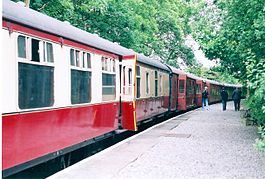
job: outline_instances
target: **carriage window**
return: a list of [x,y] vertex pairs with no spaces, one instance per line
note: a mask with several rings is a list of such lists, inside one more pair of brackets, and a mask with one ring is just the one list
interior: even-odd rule
[[128,94],[132,94],[132,69],[130,68],[128,68],[128,83],[127,92]]
[[75,66],[79,67],[80,65],[80,58],[79,54],[80,56],[80,51],[76,50],[75,53],[76,60],[75,58],[76,62],[76,65]]
[[84,51],[82,54],[82,67],[85,68],[85,61],[86,53]]
[[18,57],[25,58],[26,58],[26,41],[25,37],[20,35],[20,37],[19,35],[17,40],[18,46]]
[[137,87],[136,92],[136,97],[139,98],[140,98],[140,85],[141,87],[140,83],[141,79],[140,81],[140,67],[138,66],[136,66],[136,89]]
[[[53,55],[53,47],[51,43],[46,42],[46,46],[47,56],[47,62],[54,62]],[[44,47],[44,59],[45,57],[45,45]]]
[[163,84],[162,75],[159,75],[160,86],[159,89],[160,93],[162,93],[162,86]]
[[158,77],[158,73],[159,72],[155,71],[155,79],[159,78]]
[[105,58],[102,57],[101,62],[102,66],[102,70],[105,70]]
[[155,96],[158,96],[158,73],[159,72],[155,71]]
[[87,103],[91,101],[91,72],[71,69],[71,102],[72,104],[76,104]]
[[72,104],[76,104],[89,103],[91,100],[91,79],[92,73],[87,68],[87,55],[88,53],[78,50],[74,49],[70,49],[70,60],[72,68],[71,71],[71,102]]
[[146,73],[146,92],[148,95],[150,91],[149,86],[149,73]]
[[116,89],[115,76],[117,75],[113,74],[107,74],[103,73],[102,76],[102,90],[103,100],[105,101],[110,100],[114,100],[116,96],[116,95],[115,92],[116,94],[115,87]]
[[53,47],[52,43],[47,42],[45,41],[34,39],[30,37],[26,37],[21,35],[19,35],[17,39],[18,57],[27,59],[29,61],[38,62],[42,63],[43,62],[54,62]]
[[38,108],[43,107],[47,107],[52,106],[52,105],[54,101],[54,90],[53,86],[54,82],[54,68],[55,67],[32,64],[22,63],[19,62],[18,66],[19,78],[19,108],[22,109]]
[[199,94],[201,93],[201,85],[200,84],[196,84],[196,93]]
[[136,76],[140,76],[140,67],[138,66],[136,66]]
[[102,95],[103,101],[114,100],[116,97],[116,84],[115,77],[116,79],[115,68],[112,66],[115,66],[115,60],[110,58],[104,57],[103,56],[101,60],[102,64]]
[[179,80],[179,93],[184,93],[185,89],[184,80]]
[[116,70],[115,61],[116,60],[112,59],[112,71],[115,72]]
[[132,83],[132,69],[130,67],[128,70],[128,82],[130,86]]
[[70,52],[70,61],[72,66],[75,66],[74,53],[74,49],[71,49]]
[[[53,105],[54,99],[54,68],[50,63],[48,67],[44,62],[52,62],[54,61],[53,57],[53,53],[52,44],[44,41],[35,39],[30,37],[19,35],[17,39],[18,57],[23,58],[27,61],[27,63],[23,62],[18,62],[18,101],[20,109],[27,109],[44,107],[48,107]],[[33,64],[29,62],[36,62]]]
[[125,74],[126,76],[125,72],[126,73],[125,71],[126,67],[124,65],[123,70],[123,86],[125,87],[126,83]]
[[31,39],[31,53],[32,61],[39,62],[40,62],[39,53],[39,43],[40,41],[35,39]]
[[84,52],[79,50],[71,49],[70,50],[70,60],[71,66],[79,67],[77,68],[80,69],[90,69],[91,67],[91,58],[90,53]]
[[187,87],[186,92],[188,95],[195,93],[194,92],[194,81],[193,81],[189,79],[187,79],[187,84],[186,89]]
[[91,68],[91,57],[90,53],[87,53],[87,68]]

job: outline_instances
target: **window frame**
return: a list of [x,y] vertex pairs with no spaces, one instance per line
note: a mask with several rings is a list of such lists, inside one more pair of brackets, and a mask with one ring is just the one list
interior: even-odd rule
[[[102,83],[102,101],[111,101],[116,100],[117,96],[116,92],[117,90],[117,84],[116,63],[118,62],[114,61],[117,59],[113,58],[104,56],[101,56],[101,65]],[[104,80],[103,79],[105,75],[112,76],[113,76],[114,80],[114,85],[103,85]],[[110,94],[103,93],[105,92],[103,91],[109,88],[113,88],[114,90],[114,92]]]
[[[140,98],[141,96],[141,69],[139,65],[136,65],[136,98]],[[138,83],[139,81],[139,85]]]
[[[187,80],[180,79],[179,82],[179,94],[185,94],[185,81]],[[183,88],[182,89],[182,84],[183,84]],[[187,90],[187,89],[186,88],[186,90]],[[182,83],[182,82],[183,82],[183,83]]]
[[146,79],[146,93],[147,95],[150,94],[150,76],[149,72],[146,72],[146,77],[145,75]]
[[159,96],[158,89],[158,71],[155,71],[155,95],[156,97]]
[[[85,50],[73,47],[71,47],[68,54],[69,54],[70,72],[70,91],[71,89],[70,96],[71,100],[70,98],[71,105],[79,105],[90,104],[92,101],[93,92],[92,89],[92,77],[93,73],[92,72],[91,63],[92,53],[89,52]],[[88,73],[88,77],[89,81],[86,83],[89,85],[88,88],[90,96],[88,96],[88,100],[84,102],[81,101],[83,100],[79,100],[79,102],[74,102],[73,104],[73,95],[72,90],[73,86],[71,86],[75,83],[72,83],[72,73],[74,73],[74,71],[77,71],[81,73]],[[87,59],[89,53],[90,55],[90,68],[88,68]],[[79,93],[81,96],[80,90]],[[78,58],[77,56],[78,53]],[[74,64],[71,63],[73,62]],[[77,63],[78,61],[78,65]]]
[[[17,86],[17,104],[18,108],[22,111],[27,111],[41,109],[46,109],[50,108],[54,106],[55,98],[55,90],[54,88],[55,78],[54,69],[55,71],[54,64],[54,53],[52,53],[52,55],[53,61],[51,62],[45,61],[44,59],[47,55],[46,56],[47,52],[46,43],[47,43],[51,44],[52,50],[54,46],[54,42],[44,39],[33,36],[27,35],[28,34],[17,33],[15,37],[16,39],[16,46],[15,44],[16,52],[16,64],[18,72],[17,73],[17,77],[18,81]],[[51,79],[52,79],[50,87],[49,93],[42,94],[43,93],[37,94],[36,93],[37,96],[41,94],[43,95],[40,96],[46,96],[44,95],[50,94],[51,98],[49,103],[48,101],[48,105],[42,106],[41,105],[37,106],[26,107],[21,106],[21,103],[20,98],[23,97],[23,101],[25,97],[21,96],[20,94],[21,92],[19,87],[20,85],[20,77],[19,75],[24,71],[18,71],[21,69],[21,70],[25,67],[27,67],[27,65],[35,66],[36,68],[37,69],[33,68],[32,69],[31,73],[35,71],[36,69],[40,70],[41,69],[44,74],[47,69],[51,70],[50,71]],[[39,61],[33,61],[32,58],[32,40],[34,40],[38,41],[38,53]],[[19,49],[18,40],[21,36],[25,39],[24,48],[25,53],[25,57],[23,57],[19,56]],[[45,81],[41,81],[42,83],[46,83]],[[25,90],[25,88],[22,89]],[[25,91],[22,92],[25,93]],[[28,79],[23,79],[26,80]],[[21,68],[20,67],[21,64]]]
[[[91,62],[92,54],[89,52],[88,51],[76,48],[72,48],[71,46],[69,53],[69,57],[70,65],[71,69],[74,69],[84,71],[90,71],[90,72],[92,71],[91,66]],[[88,58],[87,60],[88,55],[89,53],[90,59],[90,66],[88,66]],[[79,62],[78,67],[77,65],[77,61]],[[76,55],[76,54],[78,54],[78,59]]]
[[[44,48],[43,42],[48,43],[50,43],[52,46],[53,49],[54,43],[51,41],[50,41],[33,36],[26,35],[24,34],[18,33],[16,37],[16,58],[18,62],[33,64],[38,65],[50,66],[54,67],[54,51],[53,54],[53,62],[50,62],[44,61]],[[32,39],[38,40],[39,42],[39,57],[40,61],[32,61],[32,57],[31,53],[32,49],[32,45],[31,43]],[[18,37],[21,36],[25,37],[25,41],[26,49],[25,48],[26,54],[26,58],[19,57],[18,54]],[[47,55],[47,50],[46,53]]]

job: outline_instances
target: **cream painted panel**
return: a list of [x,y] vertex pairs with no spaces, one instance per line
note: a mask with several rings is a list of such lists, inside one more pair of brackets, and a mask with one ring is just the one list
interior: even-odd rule
[[71,105],[71,80],[70,61],[70,47],[64,46],[62,47],[58,44],[53,43],[54,59],[54,97],[55,95],[54,103],[54,107],[60,107],[67,106]]
[[140,64],[140,69],[141,83],[141,88],[140,86],[141,90],[141,94],[140,92],[141,95],[140,98],[146,98],[147,97],[146,92],[146,72],[147,72],[146,68],[145,68],[141,65]]
[[102,101],[102,72],[101,57],[103,56],[95,54],[91,54],[91,65],[92,71],[91,84],[92,82],[91,90],[92,88],[91,95],[91,102],[94,103],[98,103]]
[[[122,96],[122,100],[128,101],[132,101],[134,98],[134,91],[135,75],[136,71],[135,73],[134,59],[130,59],[132,60],[124,60],[122,63],[123,67],[122,68],[122,73],[121,78],[122,90],[121,94]],[[132,80],[131,93],[129,93],[128,79],[129,81],[128,70],[129,68],[132,69]],[[125,65],[125,73],[124,75],[123,68]],[[125,77],[125,81],[126,83],[124,88],[124,76]],[[125,89],[125,93],[124,91]]]
[[164,73],[163,74],[163,96],[168,96],[169,94],[169,79],[168,74]]
[[150,79],[150,83],[149,81],[150,87],[150,91],[149,96],[155,96],[155,90],[154,89],[155,87],[154,82],[155,84],[154,80],[155,82],[154,73],[154,69],[149,69]]
[[[140,64],[142,65],[138,65],[140,66],[141,86],[141,98],[143,98],[154,97],[155,95],[155,73],[156,69],[155,68],[151,68],[147,66]],[[146,90],[146,73],[149,73],[149,92],[147,95]],[[158,69],[157,71],[159,72]]]
[[120,94],[120,77],[119,73],[120,75],[119,66],[119,60],[116,60],[115,58],[115,64],[116,72],[115,70],[116,74],[116,100],[119,100]]
[[16,49],[16,38],[17,34],[13,32],[10,36],[8,30],[6,30],[2,29],[2,49],[1,70],[1,95],[2,113],[7,113],[14,112],[18,111],[18,90],[17,83],[18,81],[17,76]]

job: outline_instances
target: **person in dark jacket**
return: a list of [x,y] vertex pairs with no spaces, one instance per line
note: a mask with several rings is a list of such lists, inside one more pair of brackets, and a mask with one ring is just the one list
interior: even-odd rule
[[203,92],[202,93],[202,110],[204,110],[204,106],[206,106],[207,111],[209,109],[208,106],[208,96],[209,94],[207,89],[208,89],[206,85],[205,88]]
[[232,96],[233,101],[234,99],[234,103],[235,111],[239,111],[240,109],[240,105],[241,95],[241,91],[237,88],[233,91]]
[[223,111],[227,110],[226,109],[228,97],[228,92],[224,89],[226,88],[222,87],[221,96],[222,101]]

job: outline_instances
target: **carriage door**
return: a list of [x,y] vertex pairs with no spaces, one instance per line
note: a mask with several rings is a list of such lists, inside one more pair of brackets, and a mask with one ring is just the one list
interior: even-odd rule
[[136,80],[135,67],[136,60],[135,56],[131,56],[127,58],[123,58],[122,62],[121,83],[122,90],[121,91],[121,109],[122,109],[121,113],[122,117],[121,124],[124,129],[132,130],[136,131],[137,129],[136,123],[135,98],[136,91],[135,90],[135,78]]

